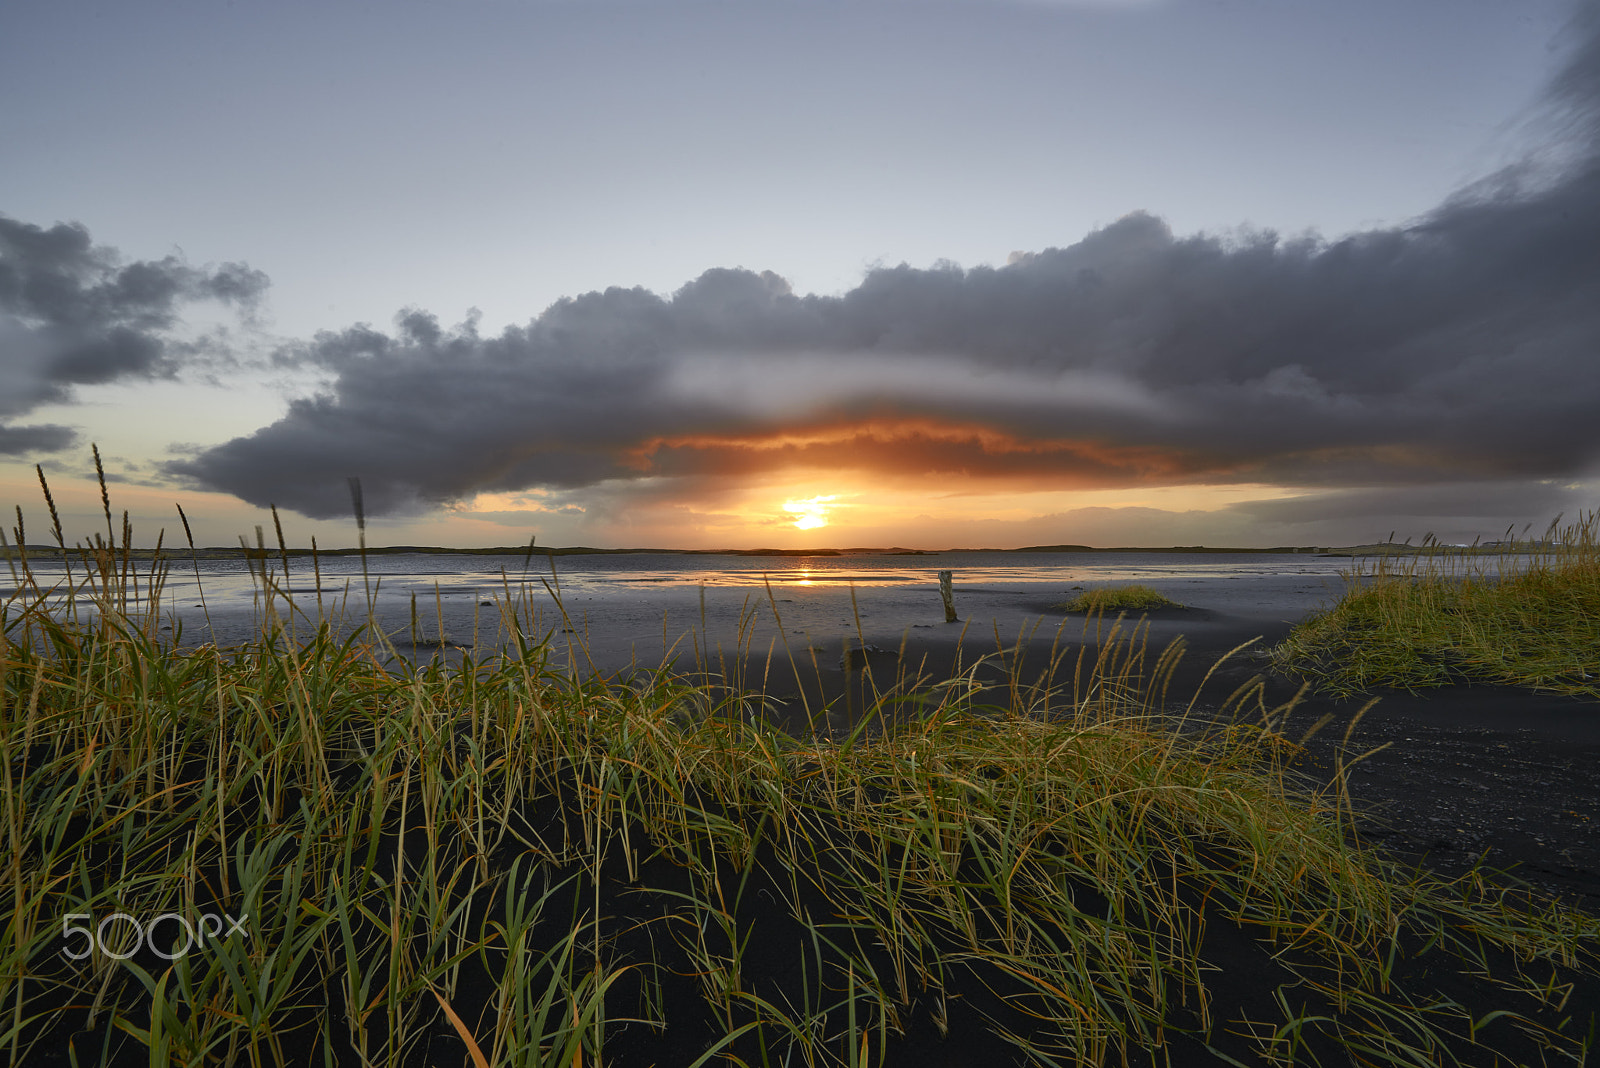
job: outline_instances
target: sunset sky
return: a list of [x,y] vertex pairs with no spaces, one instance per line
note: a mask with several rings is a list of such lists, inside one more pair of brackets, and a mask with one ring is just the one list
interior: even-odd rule
[[234,544],[279,506],[291,544],[353,544],[348,478],[362,479],[373,544],[734,547],[1348,544],[1428,533],[1462,542],[1600,505],[1600,4],[1559,0],[716,0],[430,0],[243,3],[14,0],[0,9],[0,507],[23,506],[29,543],[49,540],[34,464],[49,476],[70,542],[103,527],[91,442],[143,544],[177,533],[181,503],[201,544]]

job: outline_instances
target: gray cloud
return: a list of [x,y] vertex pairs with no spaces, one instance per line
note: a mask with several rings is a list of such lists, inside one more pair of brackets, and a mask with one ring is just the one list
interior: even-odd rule
[[71,445],[76,435],[70,428],[58,425],[47,424],[10,427],[0,424],[0,455],[13,456],[33,452],[58,451]]
[[422,311],[405,311],[389,334],[364,325],[318,337],[280,357],[331,371],[333,383],[274,424],[168,466],[193,484],[323,517],[347,511],[346,475],[362,476],[372,510],[418,510],[485,491],[678,483],[795,466],[849,467],[902,476],[975,474],[1059,487],[1256,481],[1343,488],[1574,478],[1600,459],[1600,28],[1592,4],[1575,24],[1575,46],[1548,95],[1564,139],[1550,154],[1472,186],[1411,225],[1328,240],[1263,232],[1178,237],[1154,215],[1137,212],[1066,247],[1015,255],[1005,267],[879,268],[843,297],[796,296],[778,276],[739,269],[710,270],[669,297],[618,288],[561,301],[526,325],[482,338],[470,323],[449,331]]
[[[59,224],[47,229],[0,215],[0,418],[19,416],[42,404],[70,400],[72,386],[101,383],[127,377],[153,377],[172,373],[185,356],[197,350],[192,344],[174,344],[168,334],[178,323],[182,306],[209,299],[245,309],[251,308],[268,285],[266,276],[240,263],[195,269],[173,255],[157,261],[122,262],[115,250],[93,244],[88,230],[79,224]],[[45,451],[67,447],[74,436],[66,427],[0,427],[0,452]]]

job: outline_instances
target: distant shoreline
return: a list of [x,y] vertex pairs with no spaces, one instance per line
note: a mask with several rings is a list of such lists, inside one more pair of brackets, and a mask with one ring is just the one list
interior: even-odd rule
[[[414,555],[518,556],[651,555],[764,557],[937,556],[967,553],[1015,554],[1030,553],[1071,554],[1098,553],[1275,554],[1338,557],[1433,554],[1495,554],[1541,552],[1549,547],[1535,541],[1510,544],[1493,543],[1469,547],[1376,543],[1348,546],[1213,547],[1200,545],[1098,547],[1072,544],[1027,546],[1015,548],[956,548],[933,550],[864,547],[791,549],[766,548],[736,549],[627,548],[512,546],[480,548],[404,545],[372,547],[312,548],[203,547],[194,549],[163,547],[159,553],[162,560],[215,559],[270,559],[285,556],[300,558],[315,555],[323,557]],[[28,557],[60,557],[63,551],[58,545],[27,544],[23,549]],[[135,548],[128,551],[130,559],[151,560],[157,555],[153,548]],[[0,559],[19,560],[22,555],[15,546],[0,547]],[[77,545],[66,550],[74,559],[95,550]]]

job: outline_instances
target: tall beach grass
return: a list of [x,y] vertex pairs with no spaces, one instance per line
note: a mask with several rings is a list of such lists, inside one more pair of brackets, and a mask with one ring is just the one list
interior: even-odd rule
[[[1118,620],[1091,642],[1053,645],[1051,682],[986,691],[971,671],[951,679],[886,681],[846,734],[785,734],[765,719],[761,695],[657,673],[620,681],[571,671],[510,589],[500,603],[507,647],[454,664],[397,662],[371,629],[341,630],[296,604],[270,568],[258,573],[271,611],[260,640],[234,648],[180,648],[160,630],[160,561],[140,573],[106,503],[108,534],[70,548],[66,587],[54,587],[21,555],[0,634],[4,938],[0,945],[0,1054],[15,1063],[251,1065],[920,1065],[938,1057],[1036,1064],[1580,1064],[1596,1039],[1595,918],[1509,894],[1478,877],[1448,884],[1392,864],[1355,841],[1342,776],[1315,792],[1286,776],[1293,707],[1268,708],[1259,682],[1235,690],[1214,722],[1166,687],[1181,647],[1147,657],[1140,628]],[[203,944],[181,948],[183,927],[228,917]]]
[[1347,696],[1385,686],[1412,690],[1461,683],[1513,685],[1600,701],[1600,516],[1591,511],[1568,525],[1555,520],[1542,538],[1520,542],[1512,539],[1489,548],[1449,548],[1429,539],[1420,552],[1376,557],[1352,570],[1347,590],[1337,603],[1300,625],[1273,651],[1276,662],[1330,693]]

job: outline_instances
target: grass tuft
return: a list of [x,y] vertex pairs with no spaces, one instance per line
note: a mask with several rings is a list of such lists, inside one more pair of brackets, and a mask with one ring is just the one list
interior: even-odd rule
[[1180,608],[1184,606],[1172,601],[1149,586],[1138,584],[1099,588],[1086,591],[1069,601],[1054,606],[1059,610],[1072,613],[1111,613],[1125,611],[1137,612],[1160,608]]

